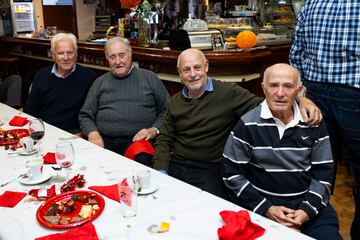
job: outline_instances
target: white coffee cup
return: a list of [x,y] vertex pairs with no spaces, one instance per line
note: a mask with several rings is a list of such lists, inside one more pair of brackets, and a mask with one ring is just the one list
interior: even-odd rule
[[34,140],[30,137],[24,137],[20,139],[20,143],[23,147],[25,152],[29,152],[33,151],[34,147]]
[[28,177],[31,179],[38,179],[42,176],[43,170],[43,159],[39,158],[34,158],[36,159],[32,159],[25,162],[26,172],[27,177]]
[[150,170],[142,170],[137,172],[137,177],[139,184],[142,190],[143,189],[147,189],[151,187],[151,174]]

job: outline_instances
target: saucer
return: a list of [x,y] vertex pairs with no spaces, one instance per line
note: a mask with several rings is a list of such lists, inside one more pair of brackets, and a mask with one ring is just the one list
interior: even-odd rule
[[152,185],[152,186],[146,189],[142,189],[139,191],[137,191],[138,196],[139,195],[143,195],[150,194],[158,190],[158,187],[156,185]]
[[45,171],[40,178],[36,179],[31,179],[27,177],[25,178],[20,178],[19,181],[21,184],[26,185],[35,185],[46,181],[52,177],[52,174],[49,172],[47,172]]
[[24,150],[17,153],[20,155],[26,156],[35,154],[36,152],[37,154],[37,149],[33,149],[32,151],[28,152]]

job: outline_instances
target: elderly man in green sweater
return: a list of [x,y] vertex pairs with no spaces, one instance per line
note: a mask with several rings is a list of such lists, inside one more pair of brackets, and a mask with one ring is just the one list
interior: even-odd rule
[[[105,54],[110,66],[111,71],[99,77],[94,83],[90,89],[85,102],[79,114],[80,126],[83,134],[87,137],[90,142],[118,153],[123,154],[132,142],[143,139],[148,140],[154,139],[158,132],[163,120],[165,114],[166,104],[169,97],[167,90],[155,73],[147,70],[135,67],[132,63],[132,51],[127,39],[116,37],[107,41],[105,48]],[[142,157],[136,155],[135,160],[149,166],[153,157],[145,155]]]
[[[183,91],[178,93],[171,98],[167,107],[165,119],[155,145],[154,168],[163,171],[167,171],[169,175],[223,198],[228,199],[221,176],[221,166],[223,149],[230,132],[243,114],[261,103],[264,100],[235,84],[218,81],[207,76],[208,68],[208,61],[200,50],[194,49],[188,49],[179,54],[177,66],[180,77],[184,86]],[[322,117],[318,108],[310,101],[304,98],[300,102],[304,120],[310,124],[318,123]]]

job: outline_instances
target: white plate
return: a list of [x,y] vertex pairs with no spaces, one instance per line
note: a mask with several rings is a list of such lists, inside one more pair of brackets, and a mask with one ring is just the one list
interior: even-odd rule
[[150,194],[156,191],[157,189],[158,191],[158,187],[156,185],[152,185],[150,188],[144,189],[140,189],[142,190],[137,192],[139,195],[143,195]]
[[4,124],[4,121],[0,119],[0,126]]
[[36,152],[37,154],[37,149],[33,149],[32,151],[28,152],[27,152],[24,150],[23,150],[17,153],[20,155],[26,156],[35,154]]
[[24,178],[20,178],[19,181],[21,184],[26,185],[35,185],[46,181],[52,177],[52,176],[51,172],[47,171],[44,171],[44,172],[40,178],[36,179]]

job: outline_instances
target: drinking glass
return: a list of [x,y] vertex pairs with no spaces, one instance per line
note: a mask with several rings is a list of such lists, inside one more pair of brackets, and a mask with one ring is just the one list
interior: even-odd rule
[[40,147],[41,143],[40,141],[43,137],[45,133],[45,127],[43,122],[42,119],[37,118],[32,120],[31,120],[29,124],[29,130],[30,136],[38,145],[38,155],[40,158],[41,154],[41,149]]
[[56,144],[56,151],[55,155],[56,161],[59,166],[62,170],[64,168],[66,172],[66,181],[70,180],[69,179],[69,169],[72,165],[74,161],[75,155],[73,146],[71,142],[60,142]]

